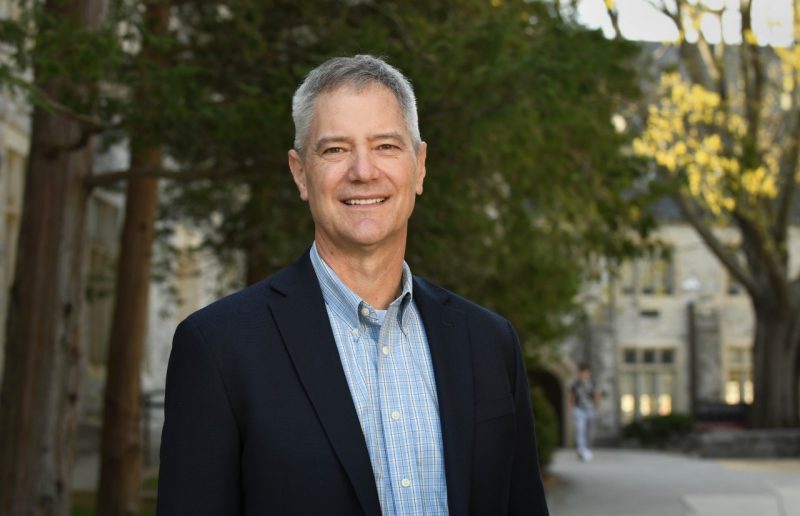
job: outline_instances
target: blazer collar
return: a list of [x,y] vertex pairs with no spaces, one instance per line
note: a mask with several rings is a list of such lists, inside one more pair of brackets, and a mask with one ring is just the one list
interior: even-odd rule
[[453,514],[468,514],[474,426],[474,399],[472,357],[468,328],[464,312],[447,305],[451,295],[443,290],[415,277],[414,284],[414,297],[426,331],[436,382],[444,453],[449,512]]
[[352,484],[366,516],[380,516],[381,510],[373,473],[366,444],[349,389],[328,318],[319,284],[306,251],[300,259],[274,276],[270,286],[283,297],[271,302],[270,307],[291,359],[333,448]]

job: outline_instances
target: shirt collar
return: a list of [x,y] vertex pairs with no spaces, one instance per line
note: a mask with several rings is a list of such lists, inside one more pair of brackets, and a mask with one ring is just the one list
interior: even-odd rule
[[[314,243],[310,250],[311,262],[321,287],[325,302],[339,317],[345,321],[353,328],[359,328],[360,324],[359,319],[361,308],[368,308],[374,316],[374,308],[364,301],[346,285],[341,280],[335,272],[320,256]],[[406,308],[413,299],[413,282],[410,268],[407,263],[403,260],[402,285],[402,290],[399,296],[390,304],[388,316],[392,313],[392,307],[397,307],[398,322],[405,328]]]

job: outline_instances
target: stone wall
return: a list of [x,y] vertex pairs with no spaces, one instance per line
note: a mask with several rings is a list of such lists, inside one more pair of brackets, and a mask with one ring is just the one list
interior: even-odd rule
[[800,457],[800,428],[793,429],[763,430],[718,430],[694,434],[690,440],[690,448],[701,456],[711,458],[779,458]]

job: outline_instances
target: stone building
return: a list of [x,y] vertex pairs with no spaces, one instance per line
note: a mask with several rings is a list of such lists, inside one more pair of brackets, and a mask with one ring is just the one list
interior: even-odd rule
[[[546,371],[533,379],[545,388],[548,398],[556,406],[562,425],[562,438],[567,444],[572,437],[571,421],[566,406],[567,392],[581,362],[589,364],[604,395],[598,421],[597,437],[600,442],[616,442],[623,426],[637,418],[656,414],[695,413],[699,406],[732,406],[751,403],[753,398],[752,342],[754,326],[753,312],[748,295],[708,249],[694,230],[677,217],[667,216],[654,236],[665,243],[670,252],[624,263],[614,275],[607,273],[599,281],[587,286],[583,294],[584,318],[581,329],[561,344],[561,357],[551,361]],[[797,272],[800,267],[800,225],[790,228],[790,271]],[[720,229],[716,232],[723,242],[737,246],[736,231]]]

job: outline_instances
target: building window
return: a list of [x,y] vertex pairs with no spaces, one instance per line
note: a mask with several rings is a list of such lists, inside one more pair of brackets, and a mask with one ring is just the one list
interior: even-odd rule
[[742,403],[751,404],[753,400],[753,378],[751,349],[746,347],[731,347],[725,350],[727,364],[725,380],[725,402],[729,404],[737,404]]
[[670,252],[654,252],[623,264],[620,270],[622,290],[624,294],[658,295],[670,295],[674,293],[674,268]]
[[645,349],[629,348],[622,351],[622,361],[620,381],[620,406],[623,424],[629,423],[637,418],[656,415],[666,415],[672,413],[675,388],[675,373],[674,364],[675,350],[671,348],[663,349]]

